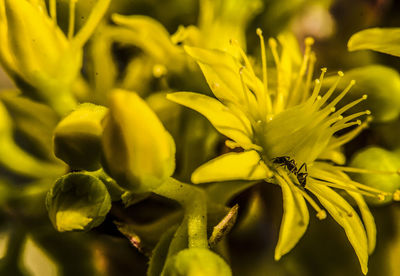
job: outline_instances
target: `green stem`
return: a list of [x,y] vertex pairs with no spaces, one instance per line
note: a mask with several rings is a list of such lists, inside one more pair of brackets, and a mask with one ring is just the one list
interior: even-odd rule
[[184,208],[185,212],[184,222],[187,221],[188,235],[188,248],[208,248],[207,229],[207,217],[206,196],[204,191],[188,184],[182,183],[172,178],[170,178],[156,189],[153,192],[161,196],[177,201]]

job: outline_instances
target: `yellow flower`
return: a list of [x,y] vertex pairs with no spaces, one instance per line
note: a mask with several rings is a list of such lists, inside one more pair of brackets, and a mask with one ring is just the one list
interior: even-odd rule
[[62,115],[72,109],[76,103],[69,89],[72,83],[80,72],[82,64],[82,53],[84,45],[107,10],[110,0],[99,0],[83,27],[74,36],[75,6],[76,0],[70,0],[70,14],[68,35],[64,34],[57,24],[57,19],[55,11],[56,0],[49,0],[50,16],[47,12],[46,3],[42,0],[0,0],[0,62],[6,70],[22,88],[26,88],[26,84],[33,86],[22,90],[31,92],[29,96],[37,100],[43,101],[51,106]]
[[[387,193],[361,184],[350,179],[346,172],[366,172],[359,169],[344,167],[345,159],[340,147],[356,136],[368,123],[359,121],[358,117],[371,114],[368,110],[345,116],[344,112],[367,98],[365,95],[337,110],[335,106],[348,92],[355,82],[351,81],[344,90],[334,96],[335,89],[344,73],[339,72],[336,81],[328,90],[321,94],[321,85],[327,69],[323,68],[320,77],[311,84],[316,55],[310,50],[314,40],[308,37],[305,41],[305,54],[301,56],[296,40],[293,36],[285,34],[278,37],[282,49],[279,54],[278,44],[275,39],[270,39],[269,43],[276,68],[267,68],[266,52],[261,30],[257,30],[261,43],[262,66],[261,79],[257,76],[249,59],[234,40],[231,45],[241,51],[241,60],[237,59],[226,52],[189,47],[185,48],[187,53],[197,61],[216,99],[201,94],[189,92],[180,92],[167,95],[169,99],[193,109],[204,115],[219,132],[230,139],[226,143],[230,148],[241,147],[243,152],[231,152],[216,158],[198,168],[192,175],[192,183],[199,183],[243,179],[252,180],[263,179],[281,186],[283,195],[283,215],[278,242],[275,251],[275,259],[278,260],[295,246],[306,230],[309,222],[309,214],[306,201],[314,208],[319,219],[324,219],[326,215],[325,209],[343,228],[359,259],[363,273],[366,275],[368,256],[375,248],[376,230],[374,220],[362,196],[364,195],[383,199]],[[358,205],[363,222],[353,208],[336,190],[344,190]],[[340,130],[353,128],[345,134],[335,135]]]

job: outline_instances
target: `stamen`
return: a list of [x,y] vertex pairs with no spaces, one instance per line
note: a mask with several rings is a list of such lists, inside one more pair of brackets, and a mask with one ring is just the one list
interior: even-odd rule
[[[345,185],[346,186],[354,186],[362,190],[367,191],[374,193],[378,195],[380,194],[384,196],[390,195],[388,193],[380,190],[354,181],[350,179],[344,179],[346,178],[339,179],[338,177],[338,173],[340,176],[340,172],[346,171],[347,170],[342,170],[341,166],[337,166],[327,165],[332,172],[327,172],[329,171],[319,169],[315,167],[314,166],[315,175],[317,175],[319,179],[332,183]],[[326,165],[326,164],[318,162],[316,162],[316,164],[321,165]]]
[[74,34],[75,20],[75,7],[77,0],[70,0],[69,11],[69,18],[68,35],[68,39],[70,39],[72,38]]
[[354,119],[361,116],[365,115],[369,115],[372,113],[368,110],[367,110],[360,112],[344,117],[343,120],[342,120],[335,125],[337,125],[345,123]]
[[316,215],[318,219],[322,220],[326,218],[327,215],[326,214],[325,210],[321,209],[317,203],[304,191],[301,189],[299,189],[303,196],[312,207],[317,213]]
[[243,95],[245,100],[245,104],[247,108],[247,111],[249,108],[249,99],[248,90],[246,85],[244,81],[243,75],[243,71],[244,67],[241,67],[239,70],[240,79],[242,86]]
[[361,120],[357,120],[357,121],[346,123],[342,123],[333,125],[330,130],[334,133],[340,130],[351,127],[356,125],[360,126],[362,124]]
[[312,78],[314,71],[314,66],[316,62],[316,57],[314,52],[311,52],[310,55],[308,67],[307,71],[306,84],[304,94],[303,92],[302,102],[307,101],[305,100],[309,97],[311,84]]
[[256,75],[255,74],[251,64],[247,57],[247,56],[243,50],[240,46],[237,40],[231,39],[230,41],[231,45],[234,45],[238,50],[240,55],[244,62],[246,67],[250,72],[252,76],[252,77]]
[[386,171],[376,170],[366,169],[351,167],[345,167],[339,166],[340,170],[347,172],[357,173],[368,174],[400,174],[400,172],[399,170],[395,171]]
[[339,189],[341,189],[347,191],[352,191],[366,196],[376,198],[381,199],[382,195],[384,197],[382,194],[378,194],[370,192],[357,189],[357,188],[342,184],[329,182],[324,181],[314,180],[315,182],[316,183],[334,188]]
[[308,101],[308,102],[312,104],[318,99],[319,93],[321,86],[321,81],[318,79],[317,78],[314,82],[314,88],[311,96]]
[[[247,68],[249,72],[253,82],[256,83],[257,83],[257,78],[255,75],[254,71],[250,62],[247,56],[243,50],[240,46],[237,40],[231,39],[230,41],[231,45],[235,46],[238,49],[239,53],[245,64],[246,70]],[[260,91],[255,86],[254,91],[254,93],[257,100],[256,102],[261,106],[262,113],[265,114],[265,104],[263,103],[264,99],[265,96],[261,95],[260,96]],[[240,70],[242,71],[243,69],[241,68]]]
[[56,4],[56,0],[49,0],[49,5],[50,15],[54,23],[57,24],[57,13]]
[[364,94],[362,97],[348,104],[341,108],[336,112],[338,115],[341,114],[346,111],[353,107],[362,101],[366,100],[367,99],[367,95]]
[[339,214],[342,215],[340,211],[339,210],[340,210],[346,214],[347,216],[352,217],[353,215],[353,214],[352,210],[349,210],[344,207],[340,205],[336,204],[336,202],[332,201],[332,199],[328,197],[323,193],[318,193],[319,196],[324,198],[324,199],[328,201],[337,209],[338,209]]
[[308,61],[310,57],[311,47],[314,43],[314,39],[311,37],[307,37],[305,40],[305,49],[303,58],[301,66],[297,77],[296,82],[288,100],[288,106],[293,105],[297,103],[299,97],[298,93],[300,85],[306,72],[307,68]]
[[[318,107],[316,108],[320,108],[331,96],[335,90],[338,84],[343,77],[344,75],[342,71],[338,71],[338,76],[335,82],[334,83],[325,94],[322,99],[323,100],[318,103]],[[335,106],[337,104],[335,104],[331,106]]]
[[273,38],[269,38],[269,40],[268,40],[271,51],[277,68],[281,67],[280,66],[280,61],[279,56],[277,50],[277,43],[275,39]]
[[363,122],[361,125],[351,130],[345,134],[336,139],[335,142],[334,142],[328,146],[328,149],[331,150],[337,148],[346,143],[350,141],[358,135],[363,129],[367,128],[368,124],[367,122]]
[[355,85],[356,81],[354,80],[352,80],[344,90],[330,103],[327,106],[327,108],[331,108],[331,107],[336,105],[349,91],[352,87],[353,86]]
[[260,44],[262,60],[263,79],[264,91],[264,98],[266,105],[268,111],[271,112],[272,106],[271,100],[268,89],[267,67],[266,51],[264,38],[262,34],[262,30],[259,28],[257,28],[256,32],[260,39]]

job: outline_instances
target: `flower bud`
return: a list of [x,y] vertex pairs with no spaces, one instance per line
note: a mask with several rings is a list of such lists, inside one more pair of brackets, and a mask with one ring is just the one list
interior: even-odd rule
[[110,101],[110,109],[104,120],[104,131],[102,140],[104,159],[104,166],[109,175],[115,179],[124,188],[130,191],[139,192],[146,192],[159,186],[167,177],[171,176],[175,168],[175,145],[171,136],[166,130],[156,115],[149,107],[144,100],[140,98],[137,94],[121,90],[116,90],[111,94]]
[[[4,0],[0,2],[0,34],[1,42],[0,59],[8,72],[17,80],[19,85],[26,86],[25,82],[32,87],[23,90],[29,91],[30,97],[44,101],[53,106],[61,114],[69,110],[75,104],[75,100],[69,90],[64,88],[69,86],[79,73],[82,60],[82,49],[74,47],[70,47],[69,41],[58,26],[53,22],[41,5],[36,4],[23,0]],[[54,90],[57,90],[57,98],[54,94]]]
[[[387,193],[391,195],[397,190],[400,189],[400,177],[397,173],[400,167],[400,158],[394,153],[378,147],[369,147],[371,148],[364,149],[354,155],[350,165],[354,167],[369,170],[376,173],[355,174],[351,177],[359,182]],[[371,203],[380,204],[390,202],[393,196],[385,196],[383,200],[367,197],[365,198]],[[390,173],[391,170],[394,173]]]
[[175,256],[168,260],[162,275],[165,276],[184,276],[188,275],[199,276],[224,276],[233,275],[229,267],[226,263],[221,257],[209,250],[204,248],[189,248],[181,251]]
[[77,107],[76,110],[71,113],[62,120],[57,126],[54,132],[54,151],[56,156],[64,161],[73,169],[93,171],[100,168],[101,146],[101,137],[103,130],[101,122],[106,113],[107,109],[104,107],[88,103],[84,103]]
[[106,187],[102,181],[95,177],[82,173],[70,173],[58,179],[52,188],[48,193],[46,199],[46,205],[50,219],[54,227],[60,232],[76,230],[89,230],[101,224],[111,207],[111,199]]

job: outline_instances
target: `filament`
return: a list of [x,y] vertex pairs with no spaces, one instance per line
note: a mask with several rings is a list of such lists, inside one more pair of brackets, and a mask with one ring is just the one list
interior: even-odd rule
[[68,38],[70,39],[72,38],[74,34],[75,20],[75,9],[76,1],[78,0],[70,0],[69,11],[69,19],[68,34]]
[[262,62],[263,77],[264,93],[264,98],[266,105],[268,111],[270,112],[272,108],[271,98],[270,97],[268,89],[267,61],[266,56],[265,43],[264,38],[262,34],[262,31],[259,27],[256,32],[260,39],[260,43]]
[[320,220],[322,220],[326,218],[326,214],[325,210],[321,209],[317,203],[304,191],[300,189],[299,190],[303,196],[312,207],[317,213],[316,217],[317,216]]

